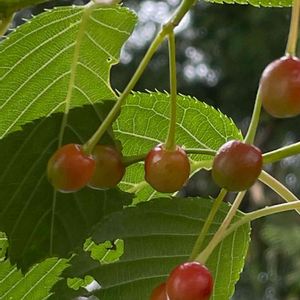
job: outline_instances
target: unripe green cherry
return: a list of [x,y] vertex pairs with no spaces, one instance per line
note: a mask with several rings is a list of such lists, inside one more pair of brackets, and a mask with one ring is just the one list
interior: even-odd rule
[[164,193],[172,193],[178,191],[185,183],[188,180],[190,171],[190,165],[189,160],[185,151],[181,147],[177,146],[175,150],[166,150],[163,144],[160,144],[155,147],[147,154],[144,167],[145,169],[145,180],[157,191]]
[[212,176],[216,184],[223,188],[227,189],[229,191],[240,191],[245,190],[252,186],[260,174],[262,169],[262,152],[256,147],[241,141],[233,140],[224,144],[217,152],[213,161],[212,172]]
[[86,155],[83,151],[81,145],[75,144],[67,144],[58,149],[52,156],[48,162],[47,171],[48,178],[50,182],[54,187],[56,189],[62,192],[73,192],[77,191],[85,186],[90,179],[95,169],[95,161],[91,155]]
[[123,177],[125,173],[125,167],[122,160],[122,155],[117,149],[112,146],[106,145],[96,145],[94,149],[92,154],[94,158],[96,163],[96,167],[93,175],[89,181],[88,185],[93,188],[98,189],[107,189],[115,187],[119,183]]
[[300,62],[299,58],[292,56],[285,56],[270,63],[264,70],[260,80],[259,95],[261,99],[264,109],[271,115],[275,117],[282,118],[293,117],[300,114]]

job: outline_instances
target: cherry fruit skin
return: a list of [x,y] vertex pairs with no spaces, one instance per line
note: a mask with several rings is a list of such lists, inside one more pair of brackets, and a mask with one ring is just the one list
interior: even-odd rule
[[160,144],[155,147],[147,154],[144,167],[145,169],[145,179],[156,191],[164,193],[172,193],[178,191],[185,183],[188,180],[190,171],[190,165],[189,160],[185,151],[181,147],[177,146],[175,150],[166,150],[163,144]]
[[247,189],[252,186],[260,174],[262,169],[262,153],[257,147],[237,140],[233,140],[224,144],[217,152],[213,161],[212,172],[212,176],[216,184],[223,188],[227,189],[229,191],[242,191]]
[[92,176],[95,169],[95,161],[92,156],[84,153],[81,145],[75,144],[67,144],[58,149],[52,156],[48,161],[47,170],[47,174],[49,180],[56,190],[67,193],[71,192],[75,192],[79,190],[85,186]]
[[213,288],[213,279],[211,274],[207,268],[203,265],[197,262],[186,262],[176,267],[170,274],[167,280],[166,285],[166,290],[169,300],[207,300],[210,298]]
[[123,177],[125,173],[125,167],[122,160],[122,156],[120,152],[112,146],[106,145],[96,145],[92,154],[95,160],[96,164],[95,172],[89,181],[88,186],[97,189],[107,189],[115,187],[119,183]]
[[169,300],[166,293],[166,282],[162,283],[155,288],[153,290],[151,295],[150,300]]
[[283,118],[293,117],[300,114],[300,59],[293,56],[285,56],[270,63],[264,70],[260,80],[259,97],[260,97],[264,108],[272,117]]

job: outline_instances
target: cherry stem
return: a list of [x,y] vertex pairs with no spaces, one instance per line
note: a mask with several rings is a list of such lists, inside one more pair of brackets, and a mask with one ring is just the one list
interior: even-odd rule
[[[287,202],[290,202],[299,201],[299,200],[296,195],[295,195],[285,186],[276,179],[266,172],[264,171],[263,170],[258,179],[269,187],[275,192],[282,198]],[[297,213],[300,214],[300,210],[297,210]]]
[[58,142],[58,148],[62,145],[65,128],[67,124],[68,116],[68,115],[70,108],[75,82],[80,51],[81,44],[84,36],[85,30],[87,24],[91,14],[95,6],[94,2],[89,2],[85,7],[82,14],[81,23],[80,23],[77,35],[76,42],[74,49],[73,59],[72,60],[70,77],[68,87],[67,93],[65,101],[66,104],[59,135]]
[[[144,160],[146,158],[147,154],[146,152],[145,154],[141,154],[130,156],[124,156],[123,159],[123,163],[126,167]],[[199,154],[213,156],[216,154],[216,150],[204,149],[198,148],[200,149],[194,148],[186,148],[188,149],[184,149],[187,154]],[[203,160],[199,161],[202,162],[202,161]]]
[[214,156],[216,155],[216,151],[211,149],[193,148],[188,148],[184,149],[187,154],[201,154],[205,155]]
[[290,24],[289,34],[286,49],[286,55],[296,56],[296,49],[298,37],[299,17],[300,4],[300,0],[294,0],[292,8],[292,14]]
[[262,104],[260,97],[260,93],[258,88],[254,108],[251,119],[250,123],[244,142],[249,144],[253,144],[255,137],[259,121],[260,117],[261,110]]
[[275,150],[267,153],[263,154],[263,163],[266,164],[272,163],[293,155],[300,154],[300,142],[298,142],[293,144],[292,144]]
[[156,51],[167,35],[169,35],[173,30],[179,23],[195,2],[195,0],[183,0],[181,4],[175,12],[169,21],[164,25],[162,27],[152,42],[141,62],[138,67],[133,76],[126,87],[122,93],[118,98],[115,104],[103,122],[98,129],[94,134],[83,146],[83,150],[88,154],[92,152],[95,146],[112,123],[115,119],[124,101],[130,93],[139,79],[143,73],[149,62]]
[[296,201],[298,202],[283,203],[283,204],[274,205],[270,207],[266,207],[262,209],[257,210],[253,212],[245,214],[240,220],[234,223],[224,232],[223,239],[225,238],[233,232],[237,230],[239,227],[243,225],[259,218],[274,214],[283,212],[291,210],[300,210],[300,202]]
[[211,209],[207,218],[195,243],[189,259],[191,261],[195,260],[195,259],[202,249],[204,240],[211,225],[219,208],[225,197],[227,193],[226,189],[221,189],[220,193],[214,201]]
[[246,191],[243,191],[238,193],[234,201],[234,202],[225,218],[215,234],[205,249],[194,259],[200,263],[205,264],[210,255],[218,244],[224,238],[224,234],[226,230],[230,224],[237,211],[240,204],[245,195]]
[[176,64],[176,56],[175,37],[173,29],[169,34],[168,36],[169,50],[169,61],[170,83],[170,95],[171,99],[170,108],[170,118],[169,129],[167,137],[165,144],[165,149],[167,150],[174,151],[176,148],[176,113],[177,87]]
[[11,14],[11,15],[3,17],[0,18],[0,37],[4,36],[4,35],[9,27],[10,24],[13,19],[14,15],[15,14]]

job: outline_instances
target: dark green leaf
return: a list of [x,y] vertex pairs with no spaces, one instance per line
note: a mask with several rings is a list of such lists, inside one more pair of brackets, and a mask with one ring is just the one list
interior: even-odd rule
[[[164,199],[156,199],[122,211],[114,213],[106,218],[98,225],[93,237],[94,241],[99,243],[107,240],[120,239],[124,240],[124,253],[119,260],[113,263],[100,265],[85,252],[71,260],[71,267],[65,271],[64,277],[83,277],[90,274],[103,288],[93,293],[103,300],[128,299],[133,300],[148,299],[153,287],[166,279],[170,271],[178,264],[187,260],[201,227],[211,208],[211,201],[207,199],[194,198],[182,199]],[[208,268],[212,271],[215,281],[213,300],[228,300],[232,296],[235,284],[243,267],[249,241],[250,225],[246,224],[225,239],[215,250],[207,262]],[[229,209],[228,205],[223,204],[215,219],[206,238],[206,244],[217,229]],[[67,288],[63,281],[55,288],[66,295],[64,299],[68,299]],[[239,213],[235,220],[239,219],[243,215]]]
[[[131,197],[127,194],[117,190],[99,191],[86,188],[76,193],[65,194],[54,191],[46,177],[46,166],[49,158],[57,147],[57,138],[61,122],[62,114],[58,113],[48,118],[43,118],[25,126],[22,131],[15,132],[0,141],[0,151],[1,155],[0,166],[1,171],[0,178],[0,230],[7,233],[9,240],[9,256],[12,262],[26,268],[32,264],[50,255],[55,255],[66,258],[75,247],[80,246],[91,233],[91,228],[107,214],[120,209],[126,204],[131,203]],[[99,112],[105,113],[111,107],[106,100],[104,105],[88,106],[71,110],[69,116],[69,121],[65,136],[65,143],[74,142],[82,143],[89,137],[98,126],[102,118]],[[112,143],[111,139],[107,134],[102,141]]]

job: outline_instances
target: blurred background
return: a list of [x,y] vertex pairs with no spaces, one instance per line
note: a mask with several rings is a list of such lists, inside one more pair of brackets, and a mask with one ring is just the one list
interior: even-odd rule
[[[180,93],[191,95],[212,105],[231,117],[244,134],[250,120],[257,88],[261,72],[268,63],[284,54],[290,19],[290,9],[282,8],[257,8],[246,5],[229,5],[211,4],[200,0],[176,30],[177,46],[178,89]],[[237,285],[233,300],[300,300],[300,217],[292,211],[253,222],[252,239],[245,268]],[[129,80],[162,22],[165,22],[178,5],[180,0],[155,1],[151,0],[124,0],[124,5],[133,9],[139,17],[139,22],[132,36],[122,51],[121,63],[113,67],[111,83],[115,89],[122,90]],[[256,144],[265,152],[300,140],[300,118],[282,120],[273,119],[263,112],[257,137]],[[169,90],[167,45],[165,44],[157,52],[135,90]],[[300,154],[264,168],[293,191],[296,195],[300,196]],[[246,212],[282,201],[275,194],[258,182],[251,189],[242,205],[242,210]],[[190,180],[187,187],[179,193],[185,195],[215,196],[218,190],[211,181],[209,172],[201,171]],[[16,15],[13,26],[21,24],[26,19],[43,11],[43,9],[61,5],[82,4],[87,1],[62,1],[50,1],[50,2],[23,10]]]

